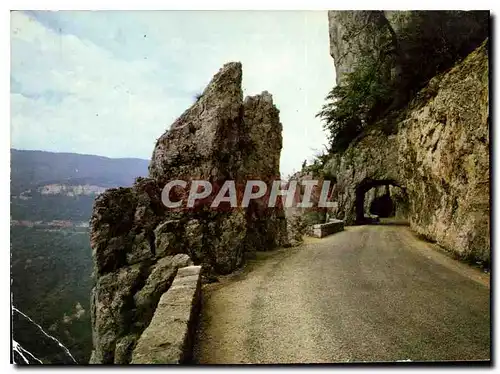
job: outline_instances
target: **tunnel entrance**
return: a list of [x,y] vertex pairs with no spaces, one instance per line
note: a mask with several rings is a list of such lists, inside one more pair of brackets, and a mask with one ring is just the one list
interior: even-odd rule
[[[389,185],[386,184],[384,193],[381,196],[376,194],[372,199],[368,200],[368,194],[365,194],[365,214],[367,210],[371,214],[379,216],[380,218],[384,218],[393,217],[395,214],[395,209],[394,203],[391,197],[390,192]],[[377,191],[376,187],[371,190]],[[368,210],[366,208],[368,204]]]
[[395,180],[389,179],[383,179],[379,180],[371,179],[366,179],[359,184],[356,190],[356,199],[355,203],[356,215],[356,223],[360,224],[373,222],[372,215],[375,215],[381,218],[393,217],[406,218],[408,207],[408,199],[405,188],[400,186]]

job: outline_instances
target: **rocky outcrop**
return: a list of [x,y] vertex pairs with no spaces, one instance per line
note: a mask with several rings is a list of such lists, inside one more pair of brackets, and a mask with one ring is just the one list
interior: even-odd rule
[[249,179],[273,180],[279,178],[279,161],[282,144],[279,112],[273,104],[272,97],[267,91],[243,101],[241,87],[242,71],[240,63],[228,63],[218,72],[192,107],[185,111],[157,141],[149,168],[149,178],[138,178],[132,187],[106,190],[95,201],[91,223],[91,245],[93,254],[95,285],[91,294],[92,307],[93,351],[91,363],[129,363],[138,340],[150,323],[161,297],[170,287],[178,269],[192,264],[203,265],[202,274],[231,272],[242,264],[247,253],[256,249],[265,250],[287,243],[286,224],[282,207],[268,212],[267,206],[257,201],[247,209],[228,209],[227,205],[214,210],[205,202],[188,209],[169,209],[162,202],[162,189],[170,180],[207,180],[218,186],[227,180],[234,180],[237,186]]
[[149,168],[149,176],[163,185],[171,179],[197,179],[210,178],[214,179],[223,178],[235,178],[242,162],[242,152],[246,138],[242,124],[243,114],[241,81],[242,77],[241,63],[230,63],[225,65],[215,76],[192,107],[186,110],[156,142]]
[[[226,180],[234,180],[241,193],[246,180],[259,179],[268,183],[280,178],[279,161],[282,145],[282,126],[279,120],[279,112],[273,103],[272,95],[265,91],[260,95],[248,97],[243,101],[241,86],[242,72],[240,63],[228,63],[216,74],[196,103],[179,117],[168,131],[159,138],[155,147],[149,169],[150,177],[162,184],[174,179],[192,180],[201,179],[210,181],[215,185],[221,185]],[[247,210],[213,209],[197,209],[177,213],[167,212],[168,220],[177,220],[179,225],[184,227],[184,221],[190,221],[189,230],[197,230],[201,235],[187,234],[191,239],[198,238],[198,243],[188,245],[190,254],[195,262],[204,262],[220,273],[228,273],[242,264],[244,254],[257,248],[263,251],[286,243],[286,225],[282,208],[270,210],[258,201],[252,201]]]
[[383,45],[389,42],[392,36],[390,30],[387,26],[384,11],[328,11],[329,25],[330,53],[334,60],[336,72],[336,81],[338,85],[345,79],[346,74],[351,73],[358,63],[360,56],[366,53],[374,54],[381,50]]
[[[395,100],[397,105],[405,103],[407,94],[423,87],[430,78],[452,66],[456,60],[465,57],[475,49],[489,35],[489,11],[328,11],[329,23],[330,53],[335,63],[337,85],[341,84],[349,73],[367,56],[373,57],[376,61],[383,62],[378,73],[386,77],[386,81],[392,81],[398,90]],[[426,61],[423,66],[420,61]]]
[[463,257],[489,261],[490,255],[490,214],[489,163],[488,54],[487,43],[484,44],[448,72],[432,79],[407,108],[390,120],[394,122],[396,130],[390,137],[376,125],[353,143],[344,153],[333,156],[325,166],[325,170],[337,177],[337,199],[339,206],[337,217],[351,224],[361,217],[364,211],[364,195],[370,188],[385,185],[401,187],[400,199],[406,200],[411,227],[421,234]]
[[182,255],[164,257],[160,261],[139,263],[104,274],[98,278],[91,297],[91,309],[93,344],[93,350],[90,363],[95,364],[125,364],[129,362],[131,353],[138,339],[144,330],[148,326],[161,295],[168,289],[174,278],[178,268],[192,264],[188,256]]
[[[247,180],[258,179],[263,181],[270,187],[274,181],[280,180],[279,166],[280,162],[280,152],[282,148],[282,126],[279,120],[279,111],[273,104],[272,95],[265,91],[260,95],[246,97],[243,106],[243,122],[245,131],[248,136],[248,146],[250,151],[244,159],[241,174]],[[288,245],[287,224],[283,208],[279,206],[275,208],[268,208],[263,200],[252,200],[246,210],[248,247],[249,251]]]

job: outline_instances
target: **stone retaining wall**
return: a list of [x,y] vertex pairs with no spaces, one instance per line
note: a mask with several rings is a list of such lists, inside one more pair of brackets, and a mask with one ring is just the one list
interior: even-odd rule
[[171,287],[162,295],[150,324],[142,334],[132,354],[131,364],[181,364],[190,361],[192,354],[192,346],[200,307],[201,293],[201,285],[200,276],[201,266],[190,266],[179,269]]
[[312,236],[319,238],[321,238],[330,235],[334,233],[339,232],[344,230],[344,221],[335,219],[331,219],[330,222],[322,224],[316,224],[312,226]]

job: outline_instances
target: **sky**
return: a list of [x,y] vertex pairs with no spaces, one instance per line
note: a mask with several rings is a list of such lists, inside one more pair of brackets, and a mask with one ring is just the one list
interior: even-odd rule
[[184,111],[193,104],[196,94],[202,91],[217,71],[228,61],[241,61],[243,68],[243,96],[258,94],[265,90],[271,92],[283,126],[283,145],[280,168],[284,177],[300,169],[302,162],[322,150],[327,142],[321,121],[315,116],[335,82],[334,63],[329,54],[327,11],[24,11],[11,13],[11,73],[10,77],[11,121],[11,144],[12,148],[91,154],[113,157],[133,157],[150,159],[156,141]]

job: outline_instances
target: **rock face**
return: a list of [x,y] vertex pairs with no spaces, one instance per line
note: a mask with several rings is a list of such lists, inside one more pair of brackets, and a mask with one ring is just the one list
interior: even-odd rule
[[[288,185],[295,182],[297,184],[294,198],[296,203],[284,209],[287,222],[288,239],[290,246],[295,246],[301,244],[304,235],[311,236],[318,236],[314,234],[314,227],[319,224],[324,224],[337,214],[337,207],[328,206],[322,205],[325,203],[336,203],[333,197],[337,195],[336,178],[321,172],[314,167],[308,167],[304,165],[301,171],[295,173],[289,178]],[[323,191],[325,194],[322,198]]]
[[93,341],[94,349],[89,363],[110,364],[127,364],[130,360],[130,356],[138,338],[150,322],[161,295],[168,289],[174,278],[178,268],[193,264],[186,254],[179,255],[165,257],[156,262],[145,262],[123,267],[118,270],[101,275],[98,279],[91,296],[91,310]]
[[225,65],[215,76],[194,105],[183,113],[157,141],[149,168],[149,176],[163,185],[170,179],[180,178],[200,179],[210,177],[215,179],[223,177],[234,178],[242,162],[241,147],[246,135],[242,125],[243,114],[241,82],[242,78],[242,69],[240,63],[230,63]]
[[[282,145],[282,126],[279,120],[279,112],[273,104],[272,96],[266,90],[260,95],[248,97],[243,102],[241,86],[242,72],[240,63],[228,63],[215,76],[196,103],[179,117],[168,131],[159,138],[155,147],[149,169],[150,177],[162,184],[174,179],[182,179],[188,181],[199,179],[208,180],[215,184],[230,179],[240,186],[250,179],[259,179],[268,183],[280,178],[279,161]],[[244,254],[257,248],[263,250],[285,244],[286,238],[286,223],[282,209],[271,210],[252,201],[247,210],[216,211],[212,209],[202,209],[177,213],[166,212],[170,220],[178,220],[178,225],[184,227],[184,221],[190,221],[188,230],[198,230],[200,235],[187,234],[191,241],[198,237],[198,243],[190,243],[188,250],[194,261],[207,263],[220,273],[228,273],[242,264]]]
[[490,262],[490,210],[489,113],[489,77],[487,44],[484,44],[463,62],[446,74],[435,78],[422,93],[422,103],[411,110],[403,122],[398,135],[401,173],[409,193],[411,225],[416,231],[436,241],[443,246],[456,251],[465,257],[470,257]]
[[168,290],[179,268],[194,264],[203,264],[203,272],[229,273],[241,265],[247,252],[274,248],[287,243],[286,224],[282,207],[271,211],[257,201],[247,209],[211,209],[209,205],[201,205],[191,209],[170,209],[162,204],[162,190],[167,182],[180,179],[189,182],[193,180],[207,180],[217,184],[229,179],[239,183],[251,179],[270,181],[279,178],[279,161],[282,144],[279,112],[273,104],[272,97],[267,91],[243,101],[241,87],[242,71],[240,63],[228,63],[218,72],[193,106],[184,112],[157,141],[149,168],[149,178],[137,178],[133,187],[107,190],[96,199],[91,220],[91,245],[93,254],[95,285],[91,294],[92,307],[93,351],[91,363],[129,363],[137,341],[150,322],[161,296]]
[[[272,95],[265,91],[260,95],[246,97],[243,106],[243,122],[245,131],[248,136],[247,144],[250,151],[244,159],[240,173],[245,180],[260,179],[270,186],[272,182],[280,180],[279,166],[280,160],[280,151],[282,147],[282,126],[279,120],[279,111],[273,104]],[[267,208],[262,205],[265,201],[251,201],[246,213],[247,227],[247,239],[249,251],[287,245],[288,241],[287,232],[287,223],[283,208],[279,207],[273,208]]]
[[401,187],[399,198],[407,203],[407,213],[412,229],[463,257],[489,261],[490,257],[489,159],[488,56],[487,42],[480,47],[448,72],[432,79],[400,116],[392,119],[396,125],[395,133],[389,136],[376,127],[352,144],[344,153],[332,156],[324,169],[337,177],[337,198],[339,205],[337,216],[349,223],[355,222],[364,213],[364,195],[370,188],[385,185]]
[[381,131],[373,130],[362,138],[354,145],[350,146],[343,154],[335,154],[325,165],[325,170],[337,177],[336,195],[335,197],[338,203],[337,218],[344,220],[347,225],[363,219],[364,210],[364,194],[372,188],[385,185],[393,185],[405,188],[398,165],[398,140],[396,135],[388,136]]
[[[399,86],[410,84],[415,77],[410,78],[415,70],[414,61],[420,61],[430,48],[422,43],[424,39],[431,41],[436,51],[425,56],[425,63],[428,68],[420,69],[424,83],[440,70],[439,65],[452,63],[444,67],[451,66],[456,58],[466,56],[488,36],[489,11],[337,11],[328,11],[329,23],[330,53],[335,63],[337,85],[342,83],[348,73],[352,72],[364,55],[370,55],[379,61],[383,59],[389,62],[380,73],[391,77]],[[445,55],[454,56],[455,59],[442,60]]]
[[381,49],[382,45],[388,41],[391,37],[390,31],[386,26],[386,19],[383,11],[328,11],[329,25],[330,53],[335,62],[336,76],[336,81],[338,85],[344,80],[346,74],[350,73],[354,70],[359,58],[364,52],[375,53]]

